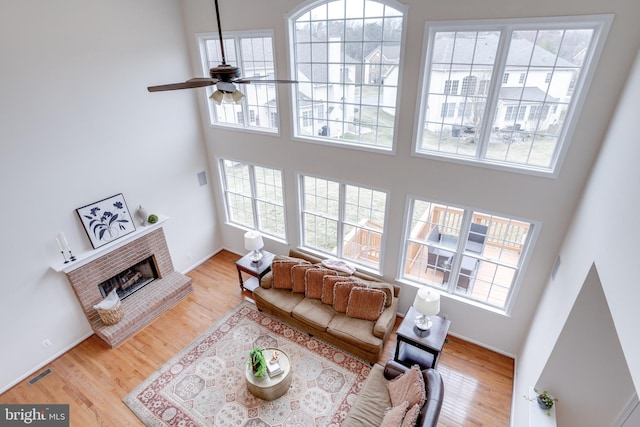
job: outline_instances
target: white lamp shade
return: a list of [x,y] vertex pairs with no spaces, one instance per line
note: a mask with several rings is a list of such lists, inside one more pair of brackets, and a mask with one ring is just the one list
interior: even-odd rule
[[251,251],[256,251],[261,249],[264,245],[262,237],[260,233],[256,231],[247,231],[244,236],[244,241],[245,249]]
[[218,105],[221,105],[223,100],[224,95],[222,91],[217,90],[212,93],[212,94],[209,98],[213,101]]
[[414,301],[413,305],[416,311],[421,314],[427,316],[433,316],[438,314],[440,310],[440,294],[434,291],[425,288],[421,288],[418,292]]

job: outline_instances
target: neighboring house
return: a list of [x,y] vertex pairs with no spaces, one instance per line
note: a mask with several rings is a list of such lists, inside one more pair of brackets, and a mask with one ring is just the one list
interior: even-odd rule
[[[493,123],[495,128],[500,129],[513,126],[517,129],[546,132],[554,123],[558,122],[564,109],[558,107],[571,93],[575,75],[576,65],[556,55],[525,39],[513,39],[508,55],[506,68],[503,73],[498,105]],[[429,130],[438,131],[443,120],[465,126],[478,127],[482,118],[480,113],[488,93],[493,72],[498,72],[492,65],[480,66],[476,64],[494,64],[495,58],[491,57],[481,58],[485,54],[494,50],[475,49],[476,38],[448,38],[443,36],[435,46],[431,59],[432,67],[428,90],[430,97],[430,104],[425,119]],[[474,68],[470,72],[468,64],[457,66],[452,60],[452,55],[463,57],[474,57]],[[496,46],[499,38],[492,33],[476,39],[478,43]],[[528,67],[531,57],[533,66]],[[556,66],[554,73],[548,71]]]
[[364,64],[364,77],[366,75],[367,83],[374,84],[379,83],[384,84],[389,73],[398,66],[400,54],[400,45],[385,45],[383,49],[382,45],[377,47],[365,57]]
[[338,39],[332,39],[337,43],[329,43],[331,47],[328,51],[324,49],[313,50],[309,49],[298,49],[297,54],[298,67],[295,78],[300,82],[314,82],[310,84],[298,84],[298,99],[300,115],[298,127],[301,133],[313,135],[314,129],[318,129],[318,135],[339,137],[351,130],[343,128],[342,122],[353,122],[355,111],[350,105],[354,103],[355,93],[355,77],[357,73],[356,61],[344,54],[346,58],[344,62],[351,65],[343,65],[341,46]]
[[[380,84],[382,87],[382,93],[383,105],[395,105],[397,97],[397,90],[399,79],[400,46],[389,44],[383,47],[378,46],[370,53],[365,57],[364,74],[369,84]],[[388,113],[395,116],[395,108],[383,108]]]

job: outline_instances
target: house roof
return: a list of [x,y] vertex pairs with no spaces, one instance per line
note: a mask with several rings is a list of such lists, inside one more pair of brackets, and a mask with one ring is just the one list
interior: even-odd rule
[[539,102],[555,102],[560,99],[549,95],[537,87],[501,87],[499,95],[500,99],[517,100]]
[[[434,44],[432,63],[462,63],[469,64],[472,57],[474,64],[490,66],[494,63],[499,39],[496,34],[488,34],[471,37],[458,36],[454,38],[448,33],[439,33]],[[513,37],[507,59],[507,66],[529,66],[550,67],[554,66],[569,67],[575,67],[575,64],[558,56],[554,53],[525,39]]]
[[378,52],[382,51],[382,63],[396,63],[399,61],[401,48],[399,44],[385,44],[381,50],[381,46],[378,46],[367,55],[365,59],[365,63],[370,61],[372,57]]
[[[318,46],[327,42],[312,35],[311,43],[307,45],[309,49],[301,48],[296,48],[297,72],[302,74],[310,81],[313,72],[313,82],[328,82],[328,68],[325,66],[313,67],[313,64],[325,65],[328,61],[328,49],[313,49],[313,45]],[[341,50],[341,54],[344,54],[344,63],[350,65],[355,66],[361,62],[353,58]],[[297,39],[302,40],[309,37],[305,34],[303,38],[298,34]],[[343,83],[353,83],[352,79],[348,78]],[[304,46],[303,43],[300,47]]]

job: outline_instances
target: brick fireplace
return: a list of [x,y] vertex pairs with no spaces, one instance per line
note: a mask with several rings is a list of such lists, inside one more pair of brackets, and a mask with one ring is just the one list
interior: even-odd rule
[[[113,348],[142,329],[178,302],[192,291],[191,279],[176,271],[174,269],[162,228],[157,228],[128,243],[106,252],[101,256],[72,270],[66,272],[69,281],[95,334],[97,335]],[[100,284],[148,258],[152,259],[157,271],[157,278],[133,293],[121,301],[124,317],[121,321],[113,325],[105,325],[93,306],[104,298],[100,290]]]

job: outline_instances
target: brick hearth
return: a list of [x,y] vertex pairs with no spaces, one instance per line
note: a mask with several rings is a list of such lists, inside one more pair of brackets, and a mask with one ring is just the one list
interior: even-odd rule
[[[146,326],[192,291],[191,279],[176,271],[174,269],[162,228],[158,228],[139,238],[67,273],[67,277],[73,288],[85,314],[95,333],[113,348]],[[158,278],[122,301],[124,317],[121,321],[113,325],[105,325],[93,306],[103,299],[98,287],[99,284],[151,255],[154,259],[158,270]]]

